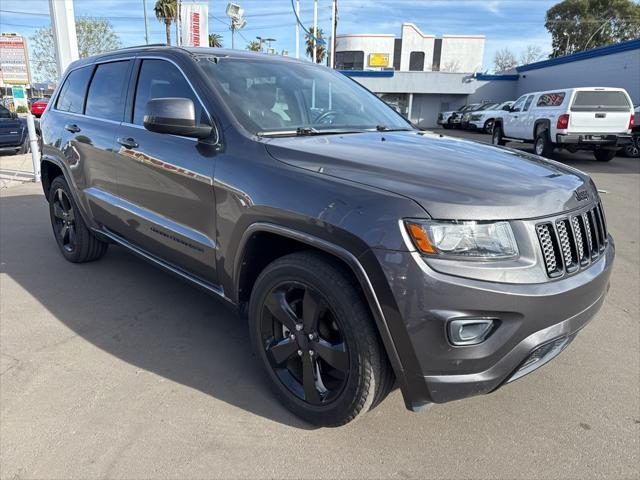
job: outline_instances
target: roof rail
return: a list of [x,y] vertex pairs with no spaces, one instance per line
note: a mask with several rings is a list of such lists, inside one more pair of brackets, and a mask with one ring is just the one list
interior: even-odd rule
[[131,46],[123,47],[120,50],[149,47],[162,47],[169,46],[165,43],[155,43],[153,44],[144,44]]

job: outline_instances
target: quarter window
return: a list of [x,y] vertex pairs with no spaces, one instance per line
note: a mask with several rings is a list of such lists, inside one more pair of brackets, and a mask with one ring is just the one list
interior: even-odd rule
[[142,126],[147,104],[150,100],[158,98],[174,97],[187,98],[193,101],[196,115],[196,119],[202,118],[203,112],[203,107],[181,72],[172,64],[166,61],[153,59],[143,60],[139,73],[134,105],[133,119],[133,123]]
[[531,104],[534,96],[532,95],[528,97],[524,106],[523,111],[528,111]]
[[86,66],[73,71],[69,74],[62,87],[56,103],[56,109],[64,112],[77,113],[83,113],[84,101],[88,83],[94,66]]
[[87,97],[85,112],[86,115],[108,120],[121,121],[123,116],[125,103],[126,84],[128,77],[129,61],[120,61],[108,63],[98,65],[90,85]]

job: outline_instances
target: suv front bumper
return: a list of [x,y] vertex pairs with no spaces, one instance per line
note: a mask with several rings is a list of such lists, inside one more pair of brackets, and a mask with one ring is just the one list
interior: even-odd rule
[[556,143],[563,145],[573,145],[579,147],[591,147],[595,146],[602,147],[618,147],[623,146],[631,142],[631,135],[609,134],[597,134],[556,134]]
[[[607,293],[615,251],[613,240],[609,236],[609,243],[603,255],[588,268],[572,276],[539,284],[503,284],[462,278],[433,271],[415,252],[376,252],[378,260],[383,267],[408,335],[409,343],[413,351],[401,356],[414,360],[414,365],[404,365],[404,378],[401,384],[407,407],[415,411],[431,403],[441,403],[491,392],[512,380],[541,366],[561,352],[599,310]],[[447,338],[447,322],[454,318],[493,318],[500,324],[484,342],[471,346],[453,346]],[[542,357],[528,364],[532,355]],[[520,370],[525,365],[526,371]]]

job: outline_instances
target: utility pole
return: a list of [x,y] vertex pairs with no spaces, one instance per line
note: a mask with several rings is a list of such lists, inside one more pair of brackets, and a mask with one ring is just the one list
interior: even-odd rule
[[61,78],[68,65],[79,58],[76,31],[73,3],[73,0],[49,0],[49,8],[54,39],[56,58],[56,63],[58,75]]
[[[296,58],[299,59],[300,57],[300,26],[298,21],[296,21]],[[300,0],[296,0],[296,12],[297,18],[299,18],[300,12]]]
[[176,2],[177,9],[176,22],[175,20],[176,30],[176,46],[181,46],[182,42],[181,35],[181,2],[182,1],[178,0]]
[[313,28],[314,28],[312,41],[313,51],[312,57],[313,63],[317,63],[317,43],[316,39],[318,38],[317,18],[318,14],[317,7],[318,9],[318,1],[314,0],[314,14],[313,24],[314,24]]
[[337,21],[337,0],[332,0],[332,33],[331,37],[332,41],[330,57],[330,68],[335,69],[335,55],[336,43]]
[[148,46],[149,42],[149,33],[148,28],[149,30],[147,14],[146,0],[143,0],[144,24],[145,22],[145,42]]

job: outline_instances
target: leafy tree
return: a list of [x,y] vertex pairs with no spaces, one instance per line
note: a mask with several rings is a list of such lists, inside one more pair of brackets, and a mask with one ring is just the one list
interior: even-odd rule
[[176,19],[178,15],[177,0],[157,0],[154,7],[154,12],[156,17],[160,22],[165,24],[166,42],[167,45],[171,45],[171,25]]
[[[323,40],[323,32],[321,28],[318,28],[317,34],[312,26],[309,30],[310,34],[305,34],[306,40],[306,55],[313,59],[313,39],[314,35],[317,39]],[[324,44],[316,42],[316,63],[322,63],[326,56],[326,49]]]
[[[121,48],[121,41],[108,20],[86,17],[81,17],[76,22],[76,31],[79,57],[81,58]],[[51,27],[42,27],[37,29],[31,39],[31,64],[33,68],[35,81],[45,82],[58,79],[58,75],[56,66],[54,37]]]
[[520,55],[520,64],[524,65],[535,62],[541,60],[544,56],[542,49],[536,45],[528,45],[525,49]]
[[252,51],[256,52],[260,52],[261,50],[261,45],[259,41],[255,40],[253,41],[251,41],[247,44],[246,49]]
[[208,41],[209,47],[222,48],[223,46],[222,37],[220,34],[212,33],[208,35]]
[[505,47],[495,53],[494,60],[494,69],[496,73],[504,72],[516,67],[518,64],[518,62],[515,55],[509,48]]
[[551,58],[640,37],[640,4],[631,0],[564,0],[549,9],[546,14],[545,26],[552,36],[552,49]]

